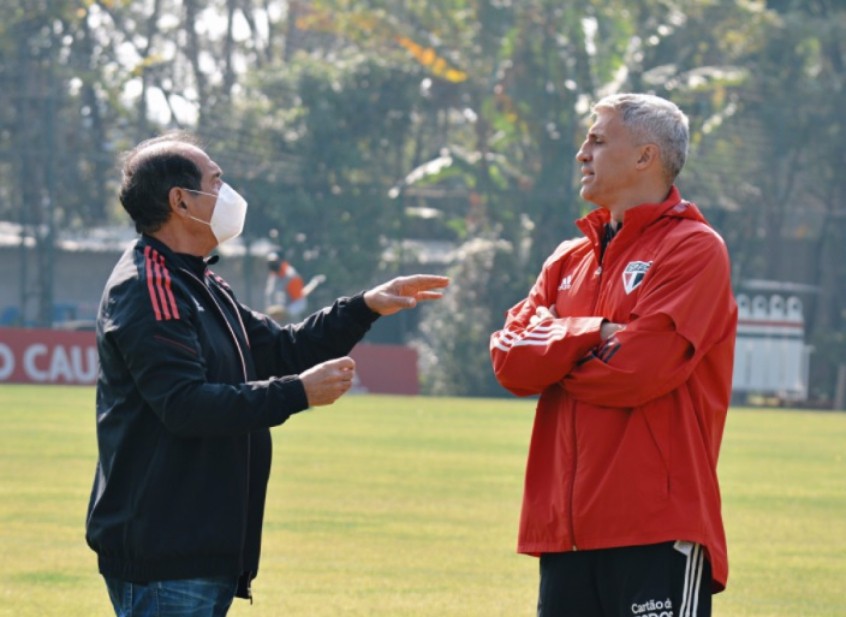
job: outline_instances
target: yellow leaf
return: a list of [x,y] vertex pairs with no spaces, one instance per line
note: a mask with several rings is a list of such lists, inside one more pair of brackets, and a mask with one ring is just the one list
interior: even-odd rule
[[448,69],[442,77],[446,80],[455,83],[459,83],[467,80],[468,76],[466,72],[456,69]]
[[425,47],[406,37],[397,37],[397,42],[409,52],[420,64],[429,69],[432,73],[438,77],[454,83],[465,81],[468,75],[463,71],[450,67],[447,61],[443,58],[439,56],[433,48]]

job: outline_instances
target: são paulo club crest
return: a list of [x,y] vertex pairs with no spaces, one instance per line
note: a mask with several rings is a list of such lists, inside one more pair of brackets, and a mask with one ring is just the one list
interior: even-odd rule
[[622,274],[623,280],[623,284],[626,294],[629,294],[640,285],[646,273],[652,265],[652,262],[632,261],[627,264]]

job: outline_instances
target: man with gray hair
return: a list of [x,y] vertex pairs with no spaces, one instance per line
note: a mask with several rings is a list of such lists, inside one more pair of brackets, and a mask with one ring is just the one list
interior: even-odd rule
[[576,157],[581,165],[581,197],[599,207],[577,222],[585,237],[566,241],[549,257],[528,296],[508,311],[505,326],[491,336],[490,349],[495,374],[502,385],[517,396],[539,395],[526,472],[518,551],[540,557],[539,617],[710,616],[712,594],[725,588],[729,571],[716,467],[730,397],[737,310],[731,289],[727,247],[693,203],[683,200],[674,183],[686,160],[689,121],[674,103],[648,94],[618,94],[601,99],[593,108],[594,121]]

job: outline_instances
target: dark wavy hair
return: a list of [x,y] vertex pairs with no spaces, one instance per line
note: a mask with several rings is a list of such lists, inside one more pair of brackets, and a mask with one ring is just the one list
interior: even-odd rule
[[150,233],[159,230],[171,215],[168,197],[170,188],[181,187],[197,190],[201,188],[202,172],[195,162],[186,155],[187,146],[200,147],[200,142],[193,134],[179,131],[165,134],[142,142],[127,153],[124,158],[122,172],[122,181],[119,196],[122,205],[134,222],[136,230],[140,233]]

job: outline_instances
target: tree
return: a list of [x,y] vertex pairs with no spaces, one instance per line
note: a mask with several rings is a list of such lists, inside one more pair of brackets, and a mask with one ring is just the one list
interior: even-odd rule
[[[465,191],[467,212],[462,225],[457,225],[458,238],[466,240],[460,253],[474,258],[456,267],[457,297],[473,298],[472,307],[451,311],[429,310],[422,328],[429,335],[422,345],[440,358],[462,358],[446,362],[453,377],[434,386],[435,391],[449,392],[449,383],[463,393],[475,386],[486,388],[479,376],[489,371],[485,352],[486,336],[472,344],[463,334],[479,335],[480,323],[489,329],[509,305],[503,303],[526,292],[537,269],[556,244],[576,231],[566,224],[583,213],[585,206],[576,199],[574,154],[583,133],[588,104],[604,93],[628,89],[651,90],[694,105],[693,128],[702,142],[706,123],[725,113],[733,101],[724,95],[739,82],[738,72],[725,68],[743,49],[725,50],[723,40],[741,36],[749,9],[709,10],[709,3],[695,3],[688,14],[681,12],[681,3],[585,3],[577,7],[536,0],[519,3],[404,3],[404,11],[391,21],[372,15],[349,20],[344,31],[355,42],[357,29],[383,33],[380,40],[413,41],[411,60],[428,70],[422,90],[426,99],[418,116],[437,141],[415,147],[411,170],[399,186],[409,198],[432,186]],[[504,254],[478,251],[478,237],[509,245],[517,267],[508,269],[502,285],[490,285],[489,273],[475,261],[485,254],[489,264]],[[705,21],[718,24],[712,36],[696,36],[695,53],[677,54]],[[446,212],[445,200],[426,199],[426,204]],[[435,157],[421,160],[416,154],[428,151]]]
[[[846,364],[846,340],[841,333],[846,325],[846,250],[843,239],[846,234],[846,181],[841,168],[846,156],[846,111],[841,102],[846,84],[846,49],[842,36],[846,23],[846,7],[826,0],[774,3],[779,11],[758,62],[763,70],[756,73],[754,97],[745,118],[756,117],[765,135],[759,159],[765,235],[764,263],[755,271],[769,278],[779,278],[786,257],[783,243],[798,240],[811,249],[813,258],[807,282],[819,289],[818,296],[809,298],[806,320],[816,349],[813,358],[812,387],[817,398],[832,399],[839,367]],[[785,99],[784,92],[801,93],[801,105],[794,99]]]
[[[68,96],[63,78],[67,73],[67,65],[61,52],[68,47],[64,36],[73,17],[67,6],[37,3],[15,3],[9,8],[2,35],[2,68],[4,123],[4,129],[0,135],[3,162],[0,175],[5,195],[0,212],[20,222],[21,236],[21,307],[27,306],[31,300],[35,300],[37,320],[41,325],[51,325],[53,316],[52,271],[56,227],[62,217],[73,212],[73,198],[64,200],[64,191],[73,175],[66,171],[69,160],[65,140],[72,137],[74,131],[68,131],[60,120],[73,115],[66,103]],[[28,286],[30,265],[25,258],[25,240],[34,242],[37,261],[35,265],[34,288]]]
[[[558,0],[255,0],[10,1],[0,31],[0,216],[19,221],[39,247],[38,289],[21,289],[22,305],[38,297],[41,322],[49,323],[51,249],[57,229],[95,225],[117,214],[114,171],[118,151],[173,126],[196,130],[251,204],[246,240],[275,239],[304,269],[328,273],[330,282],[318,291],[318,302],[411,267],[410,238],[451,241],[468,260],[454,265],[455,296],[475,303],[472,311],[424,311],[425,348],[442,357],[454,356],[457,379],[450,387],[488,392],[485,329],[495,328],[507,306],[526,293],[543,260],[559,241],[577,233],[571,222],[590,207],[577,199],[574,156],[584,132],[590,104],[604,94],[624,90],[651,91],[675,100],[691,116],[691,157],[679,183],[727,239],[738,279],[778,277],[797,260],[782,248],[814,243],[813,281],[821,291],[808,311],[815,336],[844,330],[843,176],[843,8],[834,0],[743,2],[732,0],[589,0],[576,5]],[[840,345],[828,346],[819,380],[826,392],[845,351]]]

